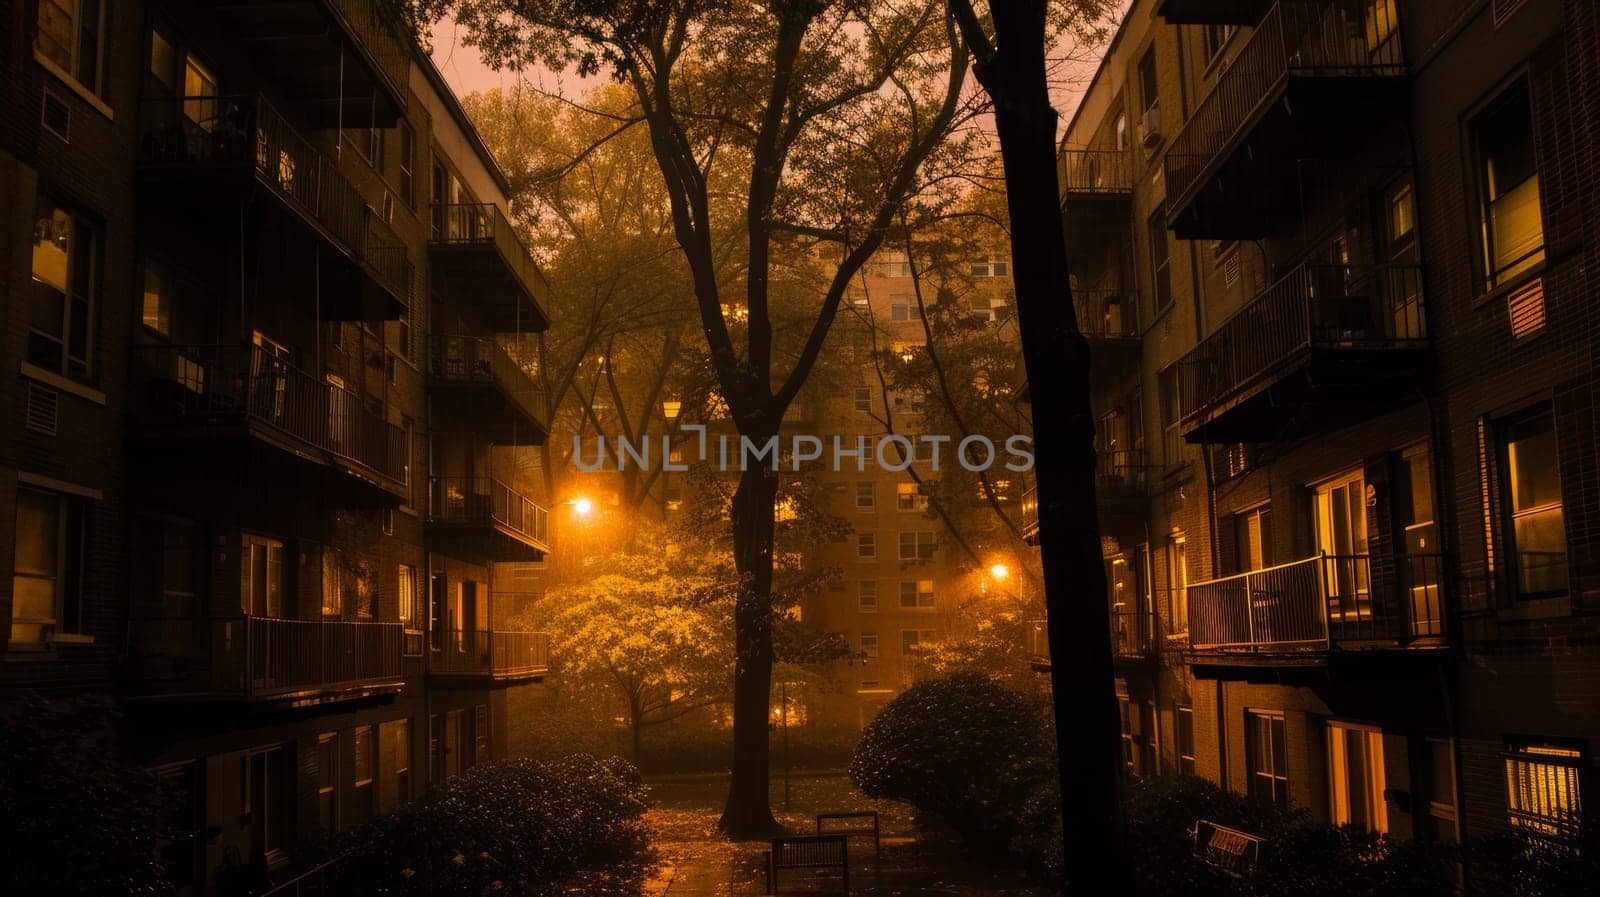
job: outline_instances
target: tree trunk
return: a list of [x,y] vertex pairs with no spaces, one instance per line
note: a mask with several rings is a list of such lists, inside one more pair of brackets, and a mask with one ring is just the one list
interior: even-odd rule
[[643,721],[640,713],[634,713],[631,723],[631,758],[635,767],[639,767],[641,762]]
[[1088,345],[1076,323],[1071,296],[1056,169],[1055,136],[1058,117],[1050,102],[1045,62],[1043,4],[1017,1],[992,4],[998,50],[977,73],[992,99],[1007,189],[1016,303],[1032,406],[1040,539],[1046,596],[1065,851],[1064,884],[1067,893],[1129,893],[1132,889],[1132,869],[1124,850],[1121,794],[1123,773],[1104,568],[1095,495],[1095,449]]
[[[735,564],[741,581],[735,609],[736,651],[734,678],[734,752],[729,793],[720,825],[731,838],[742,841],[766,838],[778,829],[770,809],[768,720],[773,662],[772,607],[774,517],[777,483],[775,473],[752,459],[750,468],[743,472],[731,505]],[[769,434],[752,437],[759,445]]]

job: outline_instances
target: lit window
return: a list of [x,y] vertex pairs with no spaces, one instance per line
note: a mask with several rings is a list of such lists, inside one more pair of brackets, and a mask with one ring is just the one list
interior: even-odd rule
[[1568,586],[1568,565],[1561,482],[1553,413],[1547,407],[1501,424],[1504,498],[1508,506],[1517,591],[1522,597],[1564,593]]
[[97,229],[86,220],[63,209],[41,195],[37,201],[32,250],[32,293],[28,316],[27,361],[51,371],[78,378],[87,378],[91,369],[95,300],[98,290]]
[[1250,797],[1272,802],[1282,809],[1288,806],[1285,717],[1281,714],[1246,711],[1247,760],[1249,773],[1248,785]]
[[1507,799],[1510,823],[1519,829],[1539,836],[1565,841],[1575,840],[1579,833],[1579,822],[1582,811],[1580,777],[1583,759],[1580,751],[1569,748],[1537,744],[1520,744],[1512,747],[1505,760]]
[[918,580],[914,581],[901,581],[900,586],[900,593],[899,600],[901,609],[929,609],[934,607],[934,584],[932,580]]
[[897,483],[896,490],[897,508],[901,511],[916,511],[925,510],[928,506],[927,496],[923,495],[918,484],[914,482]]
[[104,63],[105,4],[100,0],[40,0],[35,48],[40,56],[62,75],[73,78],[93,93],[101,94],[103,89]]
[[1529,91],[1525,81],[1518,81],[1474,119],[1472,129],[1478,155],[1478,186],[1481,196],[1481,226],[1487,288],[1492,289],[1543,262],[1544,254],[1539,188]]
[[399,618],[406,628],[414,628],[416,624],[418,603],[416,568],[411,565],[401,564],[398,568],[397,590],[399,601]]
[[1379,731],[1331,722],[1327,727],[1330,775],[1330,816],[1334,825],[1355,825],[1376,833],[1387,833],[1387,808],[1384,792],[1386,786],[1382,735]]
[[20,486],[16,495],[15,536],[13,574],[12,619],[9,640],[12,645],[40,645],[59,633],[83,632],[82,605],[85,532],[88,503],[84,499]]

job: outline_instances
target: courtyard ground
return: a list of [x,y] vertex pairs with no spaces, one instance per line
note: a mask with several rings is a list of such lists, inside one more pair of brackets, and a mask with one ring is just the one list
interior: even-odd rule
[[[849,849],[852,895],[867,897],[1042,897],[1049,892],[1031,886],[1013,872],[993,872],[974,867],[956,842],[915,828],[910,808],[898,803],[871,800],[855,789],[843,771],[810,771],[792,775],[786,808],[782,775],[773,776],[772,803],[776,817],[792,834],[814,833],[814,816],[818,812],[872,810],[880,812],[882,860],[874,863],[870,838],[852,838]],[[762,843],[729,843],[716,829],[727,785],[726,775],[648,777],[653,808],[647,816],[662,865],[644,891],[645,897],[744,897],[764,894],[762,855],[766,848]],[[782,882],[783,894],[841,894],[837,872],[785,871]]]

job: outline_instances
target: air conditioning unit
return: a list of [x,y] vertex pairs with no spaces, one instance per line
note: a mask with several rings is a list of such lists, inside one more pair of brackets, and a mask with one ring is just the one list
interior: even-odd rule
[[1144,111],[1139,123],[1139,138],[1142,146],[1148,149],[1153,149],[1161,143],[1163,136],[1161,132],[1160,111],[1159,106],[1153,106]]

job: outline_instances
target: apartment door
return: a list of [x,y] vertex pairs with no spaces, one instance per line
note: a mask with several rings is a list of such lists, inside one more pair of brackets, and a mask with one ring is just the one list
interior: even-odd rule
[[293,353],[290,348],[271,339],[259,331],[253,331],[252,336],[253,356],[250,369],[250,381],[246,398],[250,413],[279,425],[285,425],[289,413],[288,400],[290,370],[293,364]]
[[1403,600],[1407,601],[1407,615],[1412,636],[1435,636],[1443,634],[1443,618],[1440,591],[1442,576],[1442,558],[1434,512],[1432,463],[1429,443],[1423,443],[1404,450],[1400,460],[1398,481],[1394,498],[1401,515],[1400,523],[1404,533],[1400,568]]
[[1361,471],[1354,471],[1318,485],[1315,494],[1316,547],[1323,556],[1323,577],[1330,625],[1354,623],[1370,619],[1372,612],[1370,599],[1364,483]]
[[348,455],[352,443],[352,429],[356,415],[356,396],[347,389],[343,378],[332,373],[325,374],[328,387],[327,394],[329,446],[333,451]]
[[1328,723],[1330,803],[1330,821],[1336,825],[1355,824],[1375,833],[1386,833],[1388,829],[1387,809],[1384,793],[1386,787],[1382,732],[1374,728],[1343,723]]
[[461,745],[461,735],[463,723],[463,714],[460,709],[448,711],[445,716],[445,722],[443,727],[442,766],[445,778],[453,777],[460,774],[462,768]]

